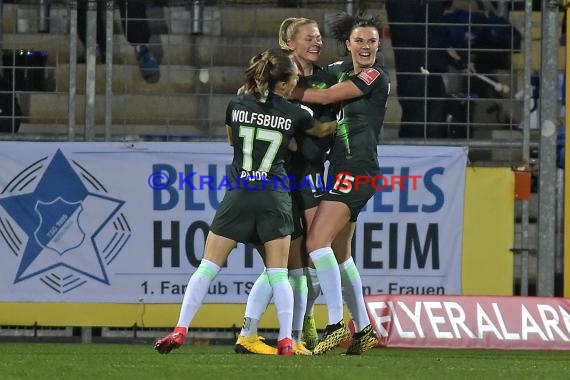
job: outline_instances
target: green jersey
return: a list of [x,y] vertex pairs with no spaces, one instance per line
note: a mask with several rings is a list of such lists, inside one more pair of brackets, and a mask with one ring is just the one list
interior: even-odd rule
[[[332,135],[321,138],[318,138],[308,135],[302,131],[298,131],[295,135],[299,148],[297,152],[290,152],[290,156],[287,160],[286,167],[288,174],[295,176],[298,181],[309,172],[314,169],[321,171],[326,154],[332,145],[333,139]],[[298,86],[308,88],[315,88],[322,89],[330,87],[336,83],[336,78],[318,66],[314,65],[312,75],[299,78]],[[313,118],[322,122],[327,122],[336,120],[337,107],[334,105],[304,104],[313,111]]]
[[[313,75],[299,77],[298,86],[300,87],[322,89],[328,88],[335,84],[337,80],[335,76],[318,66],[314,65],[313,71]],[[323,121],[331,121],[336,120],[336,107],[330,105],[312,104],[306,104],[314,113],[313,117],[318,120]]]
[[358,164],[378,168],[377,153],[380,132],[383,124],[390,87],[389,74],[377,63],[371,67],[362,69],[358,74],[354,76],[352,61],[349,62],[335,62],[327,67],[327,71],[334,74],[339,82],[350,80],[363,92],[363,96],[342,102],[340,111],[337,117],[338,126],[334,144],[329,157],[331,165],[341,166]]
[[[270,94],[264,102],[257,101],[252,95],[242,94],[235,97],[229,102],[226,112],[226,123],[231,129],[232,139],[234,147],[234,156],[229,178],[233,186],[238,188],[263,189],[267,188],[277,190],[286,191],[288,187],[287,174],[284,167],[284,160],[289,142],[296,130],[305,130],[313,127],[314,122],[310,112],[294,104],[275,94]],[[266,186],[268,181],[272,185]]]

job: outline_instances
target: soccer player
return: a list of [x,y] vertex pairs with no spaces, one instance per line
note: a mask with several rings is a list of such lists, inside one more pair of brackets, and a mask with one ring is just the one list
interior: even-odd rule
[[[329,156],[329,173],[337,183],[322,196],[307,237],[307,249],[316,269],[318,278],[327,304],[329,321],[322,338],[314,350],[313,354],[322,354],[332,349],[348,338],[350,334],[343,321],[343,290],[348,305],[356,330],[346,354],[360,354],[378,344],[378,336],[370,324],[362,293],[362,282],[356,266],[352,259],[350,246],[358,214],[375,192],[370,180],[380,172],[377,157],[378,137],[383,124],[390,87],[388,74],[376,60],[380,44],[381,25],[373,18],[341,14],[331,24],[331,33],[335,39],[343,44],[352,60],[336,62],[328,66],[327,71],[335,73],[339,83],[327,89],[308,89],[298,87],[293,93],[293,97],[303,102],[323,104],[341,103],[341,109],[337,118],[338,126],[333,147]],[[341,290],[341,277],[347,280]],[[333,251],[333,240],[337,250]],[[361,179],[357,184],[355,178]]]
[[265,263],[268,280],[272,288],[280,328],[277,346],[278,355],[293,356],[291,333],[293,301],[292,291],[287,276],[287,260],[293,223],[291,209],[291,197],[287,187],[278,185],[286,182],[286,173],[283,165],[285,153],[296,129],[318,134],[320,128],[334,128],[336,124],[315,123],[311,113],[286,100],[297,83],[299,70],[287,54],[278,49],[271,49],[255,57],[246,72],[242,93],[231,100],[226,110],[226,126],[229,142],[234,148],[230,179],[232,186],[226,193],[216,213],[206,240],[204,256],[200,264],[188,282],[177,324],[172,332],[155,342],[154,347],[159,353],[166,354],[183,344],[191,322],[202,303],[212,281],[216,276],[237,242],[247,243],[254,242],[262,244],[265,252]]
[[[292,333],[294,352],[299,355],[310,355],[318,340],[313,314],[314,302],[320,291],[315,273],[310,282],[311,287],[307,288],[307,270],[315,272],[314,268],[308,268],[304,238],[307,227],[311,222],[317,207],[320,195],[324,189],[323,176],[324,168],[323,164],[326,154],[332,143],[331,135],[319,138],[297,133],[295,137],[298,142],[298,150],[290,153],[286,161],[286,168],[288,175],[295,179],[296,186],[292,189],[293,207],[295,226],[290,248],[288,265],[290,282],[293,290],[294,300],[294,307]],[[305,18],[287,18],[282,23],[279,30],[279,44],[282,49],[290,53],[300,71],[299,83],[305,86],[321,88],[331,87],[336,82],[336,78],[328,74],[317,65],[322,45],[322,39],[317,21]],[[275,349],[264,342],[257,334],[258,323],[271,299],[272,293],[265,272],[256,280],[249,294],[243,325],[235,347],[236,353],[275,354]],[[313,116],[324,123],[336,120],[336,107],[311,104]]]

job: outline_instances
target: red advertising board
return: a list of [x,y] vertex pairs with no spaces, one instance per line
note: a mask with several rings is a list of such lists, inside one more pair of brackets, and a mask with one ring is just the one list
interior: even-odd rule
[[406,295],[375,295],[364,297],[370,318],[381,339],[380,347],[389,347],[472,348],[503,349],[539,349],[570,350],[570,299],[562,298],[525,297],[454,296]]

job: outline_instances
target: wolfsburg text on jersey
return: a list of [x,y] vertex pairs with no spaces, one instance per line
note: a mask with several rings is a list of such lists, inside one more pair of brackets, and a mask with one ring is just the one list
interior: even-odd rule
[[283,117],[266,114],[251,112],[243,110],[232,110],[232,122],[236,122],[250,124],[254,124],[260,126],[274,128],[272,129],[289,130],[291,127],[292,120]]

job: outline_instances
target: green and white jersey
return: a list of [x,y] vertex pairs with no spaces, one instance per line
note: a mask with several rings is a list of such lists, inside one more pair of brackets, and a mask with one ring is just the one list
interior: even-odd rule
[[334,74],[339,82],[350,80],[364,93],[361,97],[343,101],[337,119],[338,126],[334,144],[329,159],[332,165],[343,166],[347,164],[369,165],[378,168],[377,155],[377,146],[379,142],[379,137],[383,124],[390,87],[390,83],[388,74],[381,65],[377,63],[373,66],[362,70],[354,76],[352,61],[348,62],[335,62],[327,67],[327,71]]
[[[309,76],[305,76],[299,77],[298,86],[300,87],[322,89],[328,88],[335,84],[337,80],[335,76],[316,65],[313,65],[313,74]],[[313,112],[313,118],[324,122],[336,120],[336,107],[330,105],[312,104],[306,104]]]
[[[265,188],[264,181],[268,181],[279,184],[279,186],[268,186],[269,189],[279,189],[285,192],[288,185],[286,178],[287,174],[284,167],[284,160],[289,142],[296,130],[304,130],[312,128],[314,123],[311,113],[298,105],[294,104],[275,94],[270,94],[264,103],[257,101],[252,95],[242,94],[235,97],[229,102],[226,112],[226,125],[230,126],[234,148],[234,156],[230,176],[231,185],[242,189],[245,182],[249,187],[258,189]],[[274,182],[283,179],[284,182]]]
[[[332,147],[333,139],[333,135],[319,138],[308,135],[302,131],[298,131],[295,135],[296,140],[299,146],[299,150],[295,152],[289,152],[290,156],[287,160],[286,167],[288,174],[296,177],[298,181],[307,174],[315,170],[322,171],[322,167],[326,156],[326,152]],[[336,77],[335,77],[318,66],[314,65],[312,75],[299,78],[298,87],[324,89],[330,87],[336,83]],[[336,120],[337,109],[336,105],[328,105],[312,104],[306,103],[305,106],[309,107],[313,112],[313,118],[322,122],[328,122]]]

